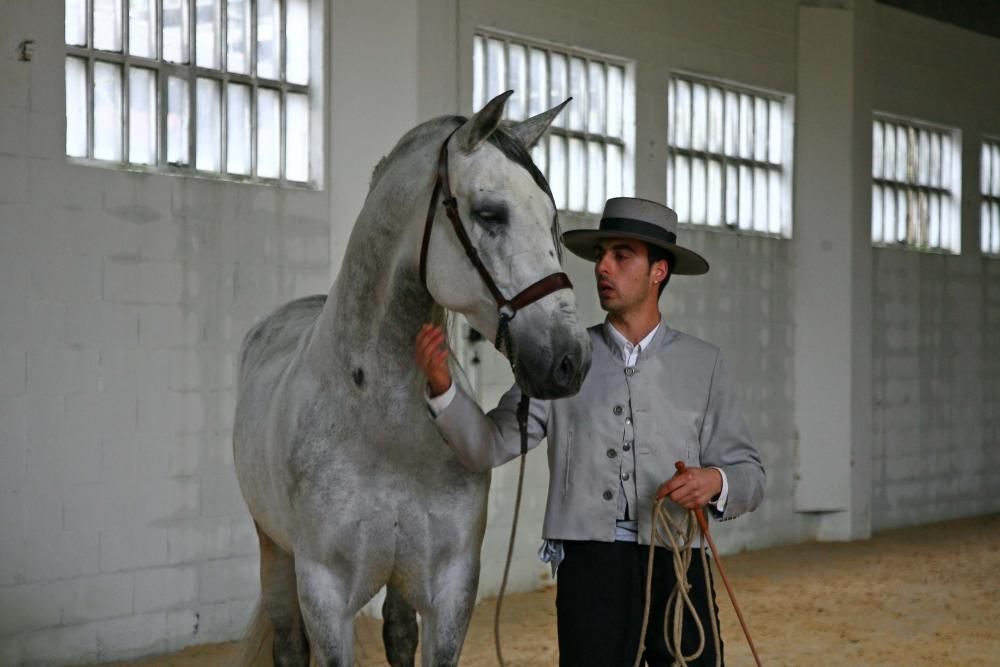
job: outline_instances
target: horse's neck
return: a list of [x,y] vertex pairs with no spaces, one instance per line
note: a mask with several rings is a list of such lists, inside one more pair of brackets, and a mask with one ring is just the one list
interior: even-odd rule
[[308,344],[312,364],[321,366],[335,377],[349,367],[353,374],[359,368],[365,373],[403,383],[420,382],[413,360],[413,340],[423,322],[443,320],[443,311],[434,302],[419,280],[418,263],[423,219],[430,194],[430,179],[422,176],[391,187],[391,198],[377,191],[370,195],[356,223],[337,279],[332,286],[328,300],[315,325]]

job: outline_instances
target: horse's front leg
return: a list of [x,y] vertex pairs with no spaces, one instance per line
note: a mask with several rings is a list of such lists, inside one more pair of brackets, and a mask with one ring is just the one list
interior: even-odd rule
[[313,655],[318,667],[354,667],[353,621],[354,612],[348,608],[347,583],[344,578],[335,576],[327,566],[314,560],[297,557],[295,561],[299,603]]
[[438,567],[432,574],[430,584],[434,589],[429,591],[431,604],[421,605],[422,633],[422,664],[427,667],[453,667],[457,665],[475,604],[480,570],[478,545],[468,553],[459,555]]

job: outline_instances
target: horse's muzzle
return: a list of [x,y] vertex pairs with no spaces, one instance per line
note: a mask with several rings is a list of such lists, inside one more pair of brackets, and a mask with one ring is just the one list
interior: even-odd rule
[[532,360],[522,357],[519,362],[516,374],[518,383],[531,398],[550,400],[567,397],[576,394],[582,385],[591,364],[591,350],[589,337],[574,338],[559,346],[550,357],[552,363],[541,373],[536,372],[545,368],[544,364],[533,364]]

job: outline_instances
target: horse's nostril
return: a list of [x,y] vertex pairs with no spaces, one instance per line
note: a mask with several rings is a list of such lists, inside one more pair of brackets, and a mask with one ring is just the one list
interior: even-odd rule
[[574,378],[576,367],[576,363],[571,354],[567,354],[561,360],[557,368],[556,375],[556,379],[559,384],[565,386],[571,384]]

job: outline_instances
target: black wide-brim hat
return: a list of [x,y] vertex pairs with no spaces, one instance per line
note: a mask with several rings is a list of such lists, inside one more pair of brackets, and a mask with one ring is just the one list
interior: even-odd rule
[[597,230],[571,230],[562,234],[561,241],[574,254],[589,261],[595,261],[594,248],[602,240],[612,238],[623,238],[639,240],[662,248],[670,252],[674,258],[673,265],[669,267],[671,274],[688,275],[700,275],[708,272],[709,264],[701,255],[676,244],[677,215],[673,210],[661,204],[640,198],[620,197],[608,199]]

